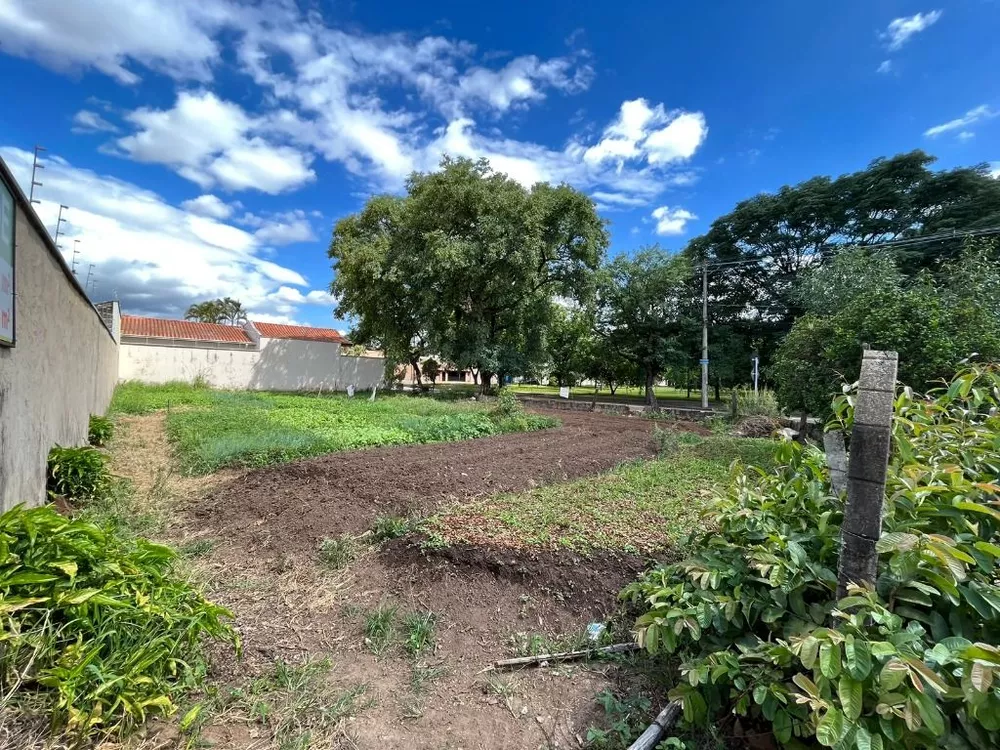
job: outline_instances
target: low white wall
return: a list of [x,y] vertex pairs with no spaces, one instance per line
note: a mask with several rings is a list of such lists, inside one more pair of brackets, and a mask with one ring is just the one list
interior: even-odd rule
[[122,342],[118,379],[157,383],[180,381],[191,382],[200,377],[208,384],[217,388],[286,391],[313,390],[345,390],[350,385],[363,390],[381,381],[384,373],[384,358],[343,356],[339,344],[265,338],[260,341],[260,350],[144,345]]
[[0,511],[20,503],[39,504],[45,500],[47,452],[57,443],[68,447],[87,443],[89,414],[106,412],[117,377],[118,347],[107,327],[68,271],[28,207],[26,198],[15,190],[15,232],[16,250],[15,279],[16,345],[11,348],[0,346]]

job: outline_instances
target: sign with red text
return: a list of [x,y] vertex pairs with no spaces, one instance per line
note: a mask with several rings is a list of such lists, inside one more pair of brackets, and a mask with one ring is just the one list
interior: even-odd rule
[[0,345],[14,345],[14,202],[11,193],[4,184],[0,181]]

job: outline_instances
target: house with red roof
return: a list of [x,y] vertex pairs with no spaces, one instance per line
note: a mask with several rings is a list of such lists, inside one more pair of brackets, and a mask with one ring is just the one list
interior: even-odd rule
[[383,380],[385,363],[382,357],[358,356],[347,350],[351,342],[336,329],[290,325],[250,320],[238,326],[122,314],[120,325],[119,379],[158,383],[175,381],[200,382],[219,388],[288,391],[367,389]]

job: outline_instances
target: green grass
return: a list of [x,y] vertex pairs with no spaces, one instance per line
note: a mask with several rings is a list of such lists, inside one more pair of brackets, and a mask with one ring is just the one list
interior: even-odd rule
[[336,538],[324,538],[319,547],[319,558],[326,566],[333,570],[338,570],[345,567],[354,560],[357,554],[356,544],[353,538],[348,535],[343,535]]
[[403,629],[405,636],[403,643],[404,649],[409,655],[414,656],[433,646],[434,638],[435,615],[431,612],[410,613],[403,619]]
[[396,605],[382,604],[366,616],[364,626],[365,644],[372,653],[378,656],[385,652],[393,642],[394,636],[394,627],[397,611]]
[[428,520],[425,525],[432,547],[460,543],[507,546],[517,548],[572,549],[582,553],[606,549],[646,555],[676,544],[684,535],[697,528],[717,486],[728,479],[730,463],[739,457],[744,463],[770,468],[774,444],[770,441],[711,436],[693,444],[679,444],[672,454],[660,459],[630,463],[598,476],[519,493],[504,494],[453,507]]
[[342,395],[317,396],[238,391],[221,391],[175,383],[157,386],[128,382],[117,387],[111,411],[118,414],[144,414],[169,407],[166,423],[167,435],[176,448],[184,471],[196,474],[209,473],[225,466],[261,466],[343,450],[385,445],[452,441],[555,426],[559,422],[550,418],[524,414],[508,417],[491,416],[481,404],[448,402],[405,396],[380,396],[374,403],[363,397],[349,399]]

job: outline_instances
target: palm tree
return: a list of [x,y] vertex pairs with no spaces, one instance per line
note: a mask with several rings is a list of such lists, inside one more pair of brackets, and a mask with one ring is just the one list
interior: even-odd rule
[[201,322],[214,323],[222,323],[225,319],[225,312],[220,304],[221,300],[211,300],[190,305],[185,314],[185,319]]

